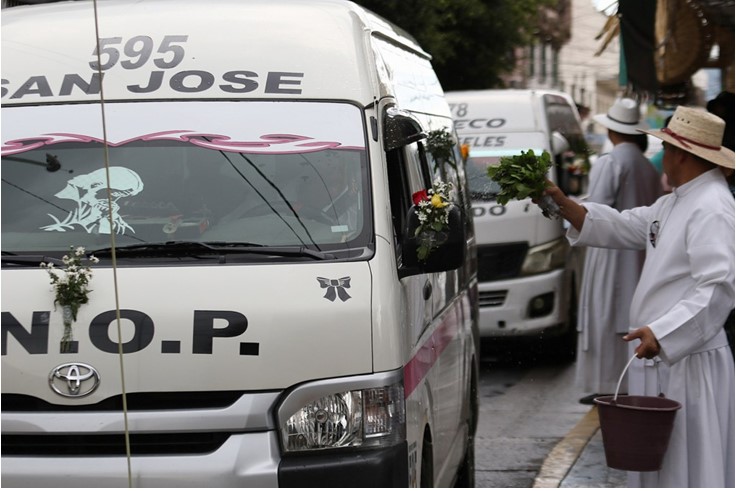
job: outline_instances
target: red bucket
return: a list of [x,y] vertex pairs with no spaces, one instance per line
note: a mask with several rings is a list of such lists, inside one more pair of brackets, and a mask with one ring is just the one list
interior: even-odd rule
[[[598,409],[600,426],[606,459],[608,467],[622,470],[643,472],[660,470],[669,442],[677,409],[681,409],[681,404],[662,395],[658,397],[629,395],[618,396],[618,386],[615,396],[602,396],[594,399]],[[624,370],[624,373],[635,357],[634,355]],[[622,373],[619,386],[624,374]]]

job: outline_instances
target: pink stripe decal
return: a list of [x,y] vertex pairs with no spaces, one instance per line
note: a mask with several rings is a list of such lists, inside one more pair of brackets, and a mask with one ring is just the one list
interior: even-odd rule
[[[108,142],[109,146],[116,147],[138,140],[145,141],[168,140],[185,142],[205,148],[227,152],[241,152],[267,154],[280,154],[313,152],[328,149],[364,149],[364,147],[353,147],[341,146],[340,142],[328,141],[319,141],[307,136],[284,134],[270,134],[262,135],[258,141],[233,141],[229,136],[202,133],[186,130],[170,130],[139,136],[119,142]],[[95,142],[102,143],[101,139],[90,136],[66,133],[51,133],[37,137],[22,138],[6,142],[2,146],[1,155],[12,155],[42,147],[61,143],[76,142],[86,143]]]
[[404,368],[404,386],[405,398],[408,398],[417,387],[437,361],[444,350],[457,335],[460,329],[458,317],[457,305],[454,311],[449,313],[423,345],[419,347],[415,355],[409,361]]

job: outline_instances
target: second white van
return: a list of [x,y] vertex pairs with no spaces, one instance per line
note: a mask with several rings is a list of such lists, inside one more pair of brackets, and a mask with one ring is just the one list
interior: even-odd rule
[[479,305],[480,309],[479,325],[484,341],[495,338],[540,339],[544,350],[574,358],[576,346],[577,287],[582,269],[580,253],[569,247],[564,237],[565,223],[559,219],[547,219],[530,199],[512,200],[504,206],[496,202],[495,196],[501,190],[487,175],[487,166],[496,165],[502,157],[516,155],[531,149],[538,155],[545,151],[553,155],[556,164],[547,176],[571,195],[584,193],[587,155],[578,112],[570,96],[561,92],[537,90],[483,90],[446,93],[461,142],[469,147],[468,174],[478,246]]

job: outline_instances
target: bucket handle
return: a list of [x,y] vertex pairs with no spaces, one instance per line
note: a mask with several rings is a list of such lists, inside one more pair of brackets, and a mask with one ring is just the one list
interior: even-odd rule
[[635,353],[630,360],[629,360],[621,374],[618,381],[615,392],[614,397],[612,402],[615,403],[617,399],[621,383],[629,367],[633,361],[638,357]]
[[[623,378],[632,362],[638,357],[635,353],[630,360],[629,360],[621,374],[618,381],[612,403],[615,403],[617,399],[619,391]],[[660,397],[664,397],[664,393],[661,390],[659,372],[659,362],[655,360],[655,366],[657,370],[657,383]]]

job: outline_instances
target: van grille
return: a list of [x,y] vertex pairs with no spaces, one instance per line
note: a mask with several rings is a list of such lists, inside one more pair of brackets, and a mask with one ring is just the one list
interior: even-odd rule
[[529,247],[526,242],[486,246],[479,246],[477,250],[478,262],[478,278],[480,282],[485,282],[518,277]]
[[[13,434],[11,435],[2,435],[0,451],[1,456],[102,456],[126,455],[124,434],[118,434]],[[203,433],[169,433],[147,434],[130,434],[131,454],[136,456],[147,455],[200,454],[214,452],[227,440],[231,433],[220,433],[207,432]]]
[[[50,433],[16,433],[2,434],[0,441],[0,455],[5,456],[121,456],[126,455],[125,438],[122,433]],[[233,433],[229,431],[179,431],[181,432],[130,433],[131,455],[185,455],[211,453],[217,450]],[[227,408],[236,402],[245,393],[236,391],[213,391],[209,392],[134,393],[127,394],[127,408],[132,413],[139,411],[178,411]],[[29,413],[56,413],[60,419],[65,413],[96,412],[122,412],[122,396],[111,397],[94,404],[75,406],[52,404],[35,397],[21,394],[2,394],[2,412]]]
[[498,291],[479,292],[479,307],[498,307],[503,305],[505,301],[508,291],[506,290],[502,290]]
[[[139,410],[172,410],[222,408],[227,407],[235,403],[244,393],[233,391],[212,391],[210,392],[132,393],[127,395],[127,408],[132,411]],[[94,404],[73,406],[52,404],[35,397],[21,394],[2,394],[0,405],[3,412],[74,412],[97,411],[123,411],[122,396],[111,397]]]

